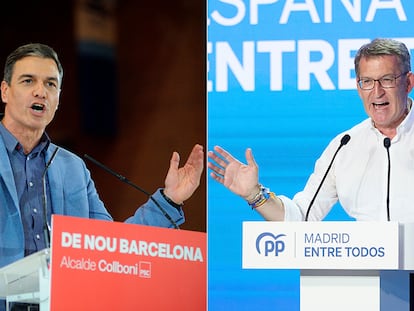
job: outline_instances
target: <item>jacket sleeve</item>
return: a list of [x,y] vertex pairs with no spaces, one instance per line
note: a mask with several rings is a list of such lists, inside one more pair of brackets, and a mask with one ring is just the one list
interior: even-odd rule
[[151,197],[148,201],[137,209],[134,215],[126,220],[127,223],[131,223],[147,225],[163,227],[172,228],[181,224],[185,221],[184,214],[182,208],[177,208],[168,203],[161,193],[161,189],[158,189]]
[[[94,183],[84,161],[74,154],[63,149],[56,156],[55,165],[50,170],[53,188],[52,192],[54,212],[58,214],[105,220],[113,220],[99,196]],[[159,188],[151,197],[148,201],[137,209],[133,216],[124,221],[130,223],[172,228],[184,222],[184,215],[182,209],[174,207],[167,202],[161,193]]]

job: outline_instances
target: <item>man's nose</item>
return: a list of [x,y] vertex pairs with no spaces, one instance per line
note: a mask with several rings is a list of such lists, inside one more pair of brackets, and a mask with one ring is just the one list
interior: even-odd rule
[[36,85],[34,87],[33,94],[35,97],[39,97],[44,98],[46,97],[46,89],[43,83],[36,83]]
[[379,80],[374,80],[374,84],[373,91],[376,95],[376,97],[379,97],[383,95],[385,91],[381,84]]

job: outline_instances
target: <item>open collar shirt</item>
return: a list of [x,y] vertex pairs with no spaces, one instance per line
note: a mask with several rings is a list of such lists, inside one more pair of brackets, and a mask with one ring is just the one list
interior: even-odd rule
[[[284,196],[280,196],[285,206],[285,221],[300,221],[304,219],[310,202],[316,191],[338,146],[343,135],[349,134],[351,139],[338,153],[328,175],[315,200],[309,215],[309,220],[322,220],[338,201],[349,216],[361,221],[387,221],[387,215],[388,156],[384,143],[385,136],[374,127],[372,120],[368,118],[352,128],[340,134],[333,139],[316,162],[314,171],[309,178],[303,191],[296,194],[292,200]],[[397,134],[392,140],[389,148],[390,158],[389,205],[391,221],[408,222],[414,222],[414,114],[412,108],[397,129]],[[411,106],[413,100],[409,99]]]
[[[19,204],[24,233],[25,245],[25,255],[28,255],[40,249],[45,248],[44,225],[44,206],[45,202],[50,202],[50,193],[48,190],[47,175],[44,176],[47,196],[46,201],[43,198],[43,174],[45,167],[45,154],[50,142],[49,137],[44,133],[39,143],[29,154],[25,154],[22,146],[12,134],[0,122],[0,134],[4,140],[13,173]],[[51,210],[50,204],[46,209],[48,212],[48,217],[50,220]]]

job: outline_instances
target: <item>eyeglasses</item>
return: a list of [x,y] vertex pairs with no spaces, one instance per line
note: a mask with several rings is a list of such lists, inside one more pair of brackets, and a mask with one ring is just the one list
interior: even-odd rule
[[375,82],[378,82],[382,88],[394,88],[396,85],[396,79],[408,73],[408,71],[395,76],[396,75],[387,75],[379,79],[375,79],[363,78],[358,81],[358,83],[359,87],[363,90],[370,90],[374,88],[375,84]]

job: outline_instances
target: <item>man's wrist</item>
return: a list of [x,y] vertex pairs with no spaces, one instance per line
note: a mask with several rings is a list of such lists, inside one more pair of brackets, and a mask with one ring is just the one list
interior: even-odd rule
[[255,189],[247,196],[243,198],[248,202],[248,203],[256,200],[260,194],[262,186],[261,184],[257,184],[255,187]]
[[270,192],[269,188],[264,187],[263,185],[259,184],[259,191],[254,197],[252,200],[248,200],[247,202],[252,209],[256,209],[264,204],[271,198],[275,199],[276,197],[274,193],[272,192]]
[[163,197],[169,204],[178,209],[183,208],[181,207],[185,204],[183,202],[181,203],[177,203],[171,199],[167,194],[166,196],[164,189],[161,189],[160,192]]

